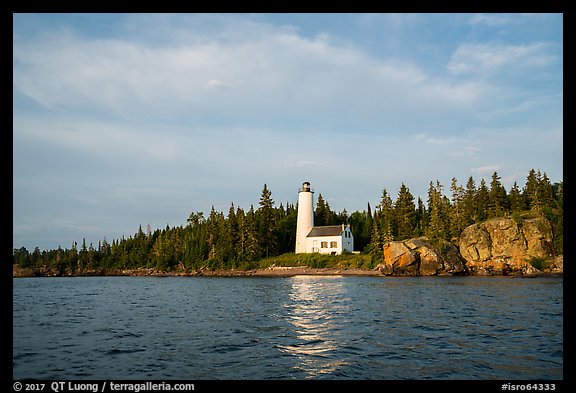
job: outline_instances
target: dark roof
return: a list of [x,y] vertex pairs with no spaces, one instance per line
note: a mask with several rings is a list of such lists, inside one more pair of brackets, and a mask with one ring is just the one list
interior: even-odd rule
[[312,229],[307,236],[307,237],[311,237],[334,236],[339,236],[342,232],[342,225],[334,225],[332,226],[321,226],[313,227]]

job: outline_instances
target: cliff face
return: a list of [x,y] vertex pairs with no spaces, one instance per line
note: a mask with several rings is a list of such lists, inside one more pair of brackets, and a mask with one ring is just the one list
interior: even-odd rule
[[[460,236],[459,244],[460,252],[472,274],[484,275],[517,273],[524,274],[531,274],[538,271],[528,261],[532,259],[551,260],[550,264],[554,264],[552,260],[554,256],[552,227],[546,218],[535,218],[524,220],[518,225],[512,218],[504,217],[493,219],[481,224],[475,224],[465,229]],[[553,265],[549,268],[554,269]]]
[[433,245],[424,237],[410,240],[390,242],[384,246],[384,262],[377,267],[384,275],[424,275],[460,274],[482,275],[535,274],[543,272],[530,264],[530,260],[536,259],[542,262],[540,268],[548,272],[559,273],[563,272],[563,258],[554,256],[552,229],[548,220],[544,218],[533,218],[524,220],[519,224],[510,217],[494,218],[483,223],[471,225],[463,231],[459,239],[458,248],[446,241]]

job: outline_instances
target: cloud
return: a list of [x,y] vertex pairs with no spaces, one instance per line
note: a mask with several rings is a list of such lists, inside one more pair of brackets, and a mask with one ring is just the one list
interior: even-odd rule
[[218,89],[228,89],[232,86],[222,81],[215,79],[211,79],[206,82],[206,85],[211,88]]
[[[326,33],[307,38],[285,28],[270,29],[268,25],[248,24],[251,34],[237,33],[234,39],[214,38],[201,39],[203,33],[188,43],[176,42],[171,45],[156,46],[128,39],[91,39],[68,32],[56,32],[51,35],[30,40],[16,40],[14,54],[15,63],[13,77],[15,89],[50,110],[79,111],[132,120],[159,116],[164,119],[192,117],[212,122],[234,122],[239,119],[255,122],[277,122],[279,118],[306,121],[323,113],[327,122],[350,125],[352,121],[368,124],[381,123],[386,116],[393,123],[399,116],[406,115],[402,122],[409,118],[407,108],[417,108],[421,119],[439,118],[449,108],[469,109],[486,94],[486,88],[478,83],[455,83],[432,77],[415,64],[397,60],[376,59],[348,44],[333,42]],[[467,52],[464,47],[455,57],[453,69],[461,68]],[[253,35],[258,28],[267,34]]]
[[518,23],[516,18],[509,14],[475,14],[469,18],[468,22],[472,25],[480,25],[493,26],[491,27],[498,26],[507,25],[509,24]]
[[447,67],[449,71],[455,74],[473,74],[499,71],[506,67],[514,69],[519,69],[535,67],[543,67],[557,61],[557,57],[548,53],[550,46],[544,43],[537,43],[521,45],[516,45],[473,43],[465,43],[458,47],[452,56]]
[[480,167],[474,168],[471,169],[471,173],[478,176],[483,177],[488,174],[494,174],[492,173],[497,172],[500,170],[500,166],[496,164],[491,164],[493,165],[485,165]]
[[321,166],[325,166],[325,165],[316,161],[306,160],[299,160],[287,163],[286,167],[301,168],[305,168]]

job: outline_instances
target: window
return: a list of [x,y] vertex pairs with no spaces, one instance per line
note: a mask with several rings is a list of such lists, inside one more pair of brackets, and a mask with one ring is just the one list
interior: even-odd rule
[[322,241],[321,244],[321,248],[327,248],[328,246],[326,241]]
[[331,241],[330,244],[330,248],[337,248],[337,242],[335,241]]

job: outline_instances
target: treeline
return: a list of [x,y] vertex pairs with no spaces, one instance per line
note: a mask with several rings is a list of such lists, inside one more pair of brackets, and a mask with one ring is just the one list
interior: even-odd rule
[[[252,206],[247,210],[232,204],[226,213],[215,211],[214,206],[206,218],[203,212],[191,212],[186,225],[153,230],[148,226],[145,232],[141,226],[134,235],[109,242],[105,239],[96,245],[74,242],[70,249],[40,250],[37,246],[31,253],[24,247],[13,250],[13,263],[25,267],[49,266],[61,271],[68,269],[73,271],[82,270],[153,268],[159,271],[206,269],[247,269],[255,267],[259,259],[294,251],[297,215],[297,206],[289,203],[276,207],[271,192],[265,184],[262,190],[258,207]],[[422,236],[456,242],[463,229],[472,224],[496,217],[511,215],[519,220],[525,215],[544,215],[552,224],[555,250],[559,255],[563,250],[563,182],[551,184],[546,174],[531,169],[522,190],[515,182],[508,192],[502,185],[499,175],[494,171],[489,186],[483,178],[478,185],[471,176],[463,187],[453,178],[450,187],[450,198],[441,182],[430,182],[426,204],[421,198],[415,199],[406,185],[402,184],[395,201],[384,188],[379,204],[372,208],[369,202],[366,210],[349,213],[345,210],[338,213],[332,211],[327,201],[319,193],[314,214],[314,221],[317,226],[350,223],[356,250],[371,254],[375,263],[381,259],[383,246],[386,242]]]

